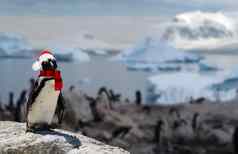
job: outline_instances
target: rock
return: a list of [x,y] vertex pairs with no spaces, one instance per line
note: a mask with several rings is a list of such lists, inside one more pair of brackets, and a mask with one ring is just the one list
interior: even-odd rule
[[84,122],[93,120],[93,116],[91,111],[90,104],[84,95],[84,93],[82,92],[78,92],[75,90],[76,91],[68,92],[66,91],[64,94],[64,96],[68,105],[70,105],[73,110],[74,114],[75,112],[76,119],[79,119]]
[[25,131],[25,123],[7,122],[3,122],[3,120],[0,124],[0,153],[3,154],[40,154],[44,153],[57,154],[96,154],[94,153],[101,154],[126,154],[130,153],[126,151],[117,147],[113,147],[102,143],[93,139],[89,138],[78,133],[79,134],[72,133],[67,131],[56,129],[49,131],[43,131],[35,133],[28,132],[27,134]]
[[74,131],[78,129],[79,122],[86,123],[92,121],[94,117],[93,116],[90,106],[90,102],[86,99],[83,92],[74,90],[72,91],[65,91],[64,93],[64,97],[66,102],[65,106],[65,110],[63,122],[63,128],[67,129],[68,130],[72,130]]

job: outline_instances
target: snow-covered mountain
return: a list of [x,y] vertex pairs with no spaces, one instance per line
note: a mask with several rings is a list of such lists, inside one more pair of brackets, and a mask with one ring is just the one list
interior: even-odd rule
[[197,11],[195,12],[190,12],[176,15],[170,23],[166,23],[165,29],[162,35],[162,38],[172,43],[176,48],[188,50],[213,50],[220,49],[225,51],[233,50],[238,48],[238,36],[237,21],[232,15],[219,12],[214,13],[208,12],[203,12]]

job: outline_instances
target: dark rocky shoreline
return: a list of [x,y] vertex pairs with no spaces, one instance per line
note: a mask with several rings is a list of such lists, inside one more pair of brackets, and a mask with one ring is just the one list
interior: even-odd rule
[[[137,96],[137,102],[129,102],[121,101],[119,95],[109,91],[105,88],[99,90],[97,97],[91,97],[76,88],[72,87],[68,90],[64,91],[64,95],[66,102],[66,107],[65,114],[61,128],[72,131],[81,133],[85,135],[96,139],[108,144],[121,147],[129,151],[134,154],[227,154],[234,153],[234,149],[237,149],[238,143],[238,116],[238,107],[237,100],[224,103],[217,103],[204,100],[202,102],[188,103],[170,106],[160,105],[144,105],[139,102],[140,99]],[[24,122],[25,104],[27,91],[23,91],[17,102],[13,102],[13,94],[9,94],[10,97],[8,105],[0,108],[0,119],[4,121],[6,120]]]

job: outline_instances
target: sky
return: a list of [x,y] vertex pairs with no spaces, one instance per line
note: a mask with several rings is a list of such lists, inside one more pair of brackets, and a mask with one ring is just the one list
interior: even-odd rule
[[[117,48],[123,48],[127,47],[148,35],[155,32],[153,28],[164,22],[172,19],[176,14],[193,11],[212,12],[227,12],[236,14],[232,16],[238,16],[237,10],[238,6],[238,1],[234,0],[0,0],[0,17],[1,23],[0,32],[12,32],[22,35],[28,39],[33,46],[44,46],[44,47],[53,42],[72,42],[85,33],[90,33],[97,39],[112,45]],[[76,43],[68,43],[72,45]]]
[[211,12],[220,11],[227,11],[231,12],[236,11],[238,5],[238,1],[234,0],[0,0],[0,15],[25,16],[33,16],[37,15],[42,16],[42,15],[47,16],[102,16],[159,16],[173,16],[178,13],[196,10],[207,11],[213,11]]

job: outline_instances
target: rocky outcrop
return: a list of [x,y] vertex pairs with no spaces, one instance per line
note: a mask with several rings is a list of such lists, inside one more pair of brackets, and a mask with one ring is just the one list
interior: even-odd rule
[[67,131],[61,130],[56,129],[51,131],[43,131],[35,133],[28,132],[27,134],[25,131],[25,124],[23,123],[9,122],[0,122],[0,153],[3,154],[87,154],[96,154],[94,153],[101,154],[126,154],[130,153],[126,151],[117,147],[113,147],[102,143],[93,139],[84,136],[78,133],[79,134],[72,133]]

